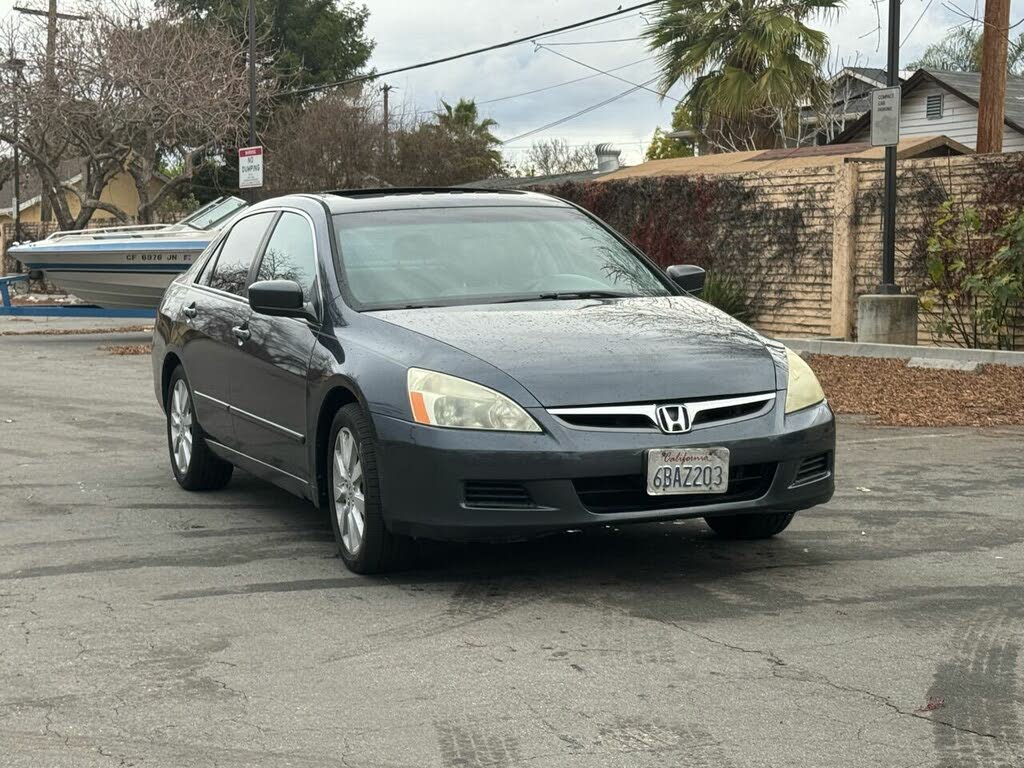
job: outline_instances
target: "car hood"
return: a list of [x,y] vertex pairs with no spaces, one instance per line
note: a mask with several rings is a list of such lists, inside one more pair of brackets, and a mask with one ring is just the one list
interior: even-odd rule
[[764,337],[708,304],[687,296],[606,300],[571,300],[380,311],[372,313],[376,318],[438,340],[478,358],[512,376],[547,407],[694,399],[772,391],[776,390],[775,366]]

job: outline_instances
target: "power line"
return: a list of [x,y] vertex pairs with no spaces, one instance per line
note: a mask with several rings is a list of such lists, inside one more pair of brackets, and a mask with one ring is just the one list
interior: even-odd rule
[[492,51],[585,26],[594,22],[626,14],[639,9],[659,4],[663,0],[649,0],[641,3],[588,19],[530,35],[457,54],[419,63],[354,77],[343,80],[286,91],[280,95],[284,96],[311,93],[330,88],[363,82],[399,73],[436,65]]
[[904,37],[900,44],[901,46],[905,45],[907,41],[916,29],[935,0],[928,0],[928,1],[921,13]]
[[[601,76],[605,73],[597,73],[523,92],[481,101],[473,101],[479,106],[500,102],[531,95],[596,78]],[[609,69],[608,72],[613,72],[631,67],[641,63],[652,61],[654,56],[641,59]],[[415,110],[412,114],[418,115],[436,113],[438,108]]]
[[[592,79],[600,76],[605,73],[601,72],[562,82],[533,90],[478,102],[476,102],[478,105],[489,104],[538,93],[572,84]],[[633,66],[637,64],[653,60],[654,57],[647,57],[607,70],[607,72],[613,72]]]
[[546,44],[549,46],[568,46],[589,45],[637,41],[643,39],[643,35],[633,37],[601,40],[579,41],[553,42]]
[[502,142],[503,145],[522,139],[565,123],[614,102],[639,90],[645,89],[646,86],[658,79],[657,75],[643,84],[638,84],[603,101],[585,108],[567,116],[551,122],[545,125],[510,138]]
[[649,87],[648,85],[659,78],[656,77],[643,84],[638,84],[614,74],[609,71],[603,70],[576,59],[553,49],[544,44],[537,43],[537,48],[546,50],[555,55],[592,70],[598,73],[610,76],[622,82],[648,91],[662,98],[666,98],[677,103],[681,103],[681,100],[670,96],[666,92],[662,92]]

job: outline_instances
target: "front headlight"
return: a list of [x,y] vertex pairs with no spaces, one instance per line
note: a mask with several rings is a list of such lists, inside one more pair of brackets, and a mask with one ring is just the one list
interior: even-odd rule
[[484,386],[446,374],[411,367],[408,372],[408,391],[414,420],[418,423],[441,427],[524,432],[540,432],[541,428],[521,407],[509,398]]
[[786,347],[786,352],[788,363],[788,380],[785,413],[788,414],[816,404],[825,399],[825,395],[815,375],[809,365],[797,354]]

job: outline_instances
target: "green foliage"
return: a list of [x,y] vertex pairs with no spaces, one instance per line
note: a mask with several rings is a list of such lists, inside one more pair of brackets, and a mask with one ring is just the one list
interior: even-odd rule
[[409,184],[447,186],[501,175],[504,169],[503,158],[498,148],[501,142],[490,130],[498,125],[492,118],[480,118],[478,108],[473,100],[460,99],[454,106],[443,101],[432,122],[423,123],[411,131],[404,131],[394,136],[398,165],[397,174]]
[[742,322],[749,323],[753,318],[754,314],[752,310],[746,286],[741,279],[726,273],[714,272],[707,272],[705,285],[700,298]]
[[661,128],[657,127],[653,135],[645,156],[645,160],[658,160],[693,156],[694,151],[692,142],[669,137]]
[[[961,26],[950,31],[939,41],[928,46],[923,53],[920,59],[908,65],[913,69],[924,68],[962,72],[979,72],[981,68],[982,27]],[[1011,37],[1009,41],[1007,68],[1011,73],[1020,74],[1024,71],[1024,33],[1015,38]]]
[[[266,35],[259,47],[274,54],[274,71],[295,87],[300,87],[345,79],[361,71],[368,61],[374,46],[374,41],[365,35],[369,11],[365,5],[356,5],[352,2],[338,3],[333,0],[256,0],[258,36]],[[180,17],[200,22],[211,17],[220,19],[237,31],[240,39],[245,38],[248,0],[157,0]]]
[[926,258],[927,288],[921,298],[922,307],[927,311],[932,332],[938,338],[964,347],[1014,349],[1014,329],[1024,304],[1024,210],[1017,210],[1000,222],[988,222],[975,207],[955,205],[951,199],[943,203],[929,238]]
[[693,80],[684,103],[693,117],[694,125],[703,130],[716,124],[727,142],[742,138],[762,146],[775,144],[772,126],[780,114],[794,115],[804,100],[821,98],[824,92],[819,72],[829,50],[826,34],[804,23],[814,16],[832,14],[843,6],[843,0],[716,0],[664,0],[656,18],[645,31],[651,49],[657,51],[662,72],[661,91],[666,91],[681,80]]

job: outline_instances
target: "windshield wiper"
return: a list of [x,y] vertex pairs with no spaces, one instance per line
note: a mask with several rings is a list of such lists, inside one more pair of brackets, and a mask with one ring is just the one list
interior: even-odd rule
[[635,297],[635,294],[621,292],[598,290],[587,290],[585,291],[551,292],[522,297],[501,300],[496,303],[510,303],[559,300],[582,299],[621,298]]

